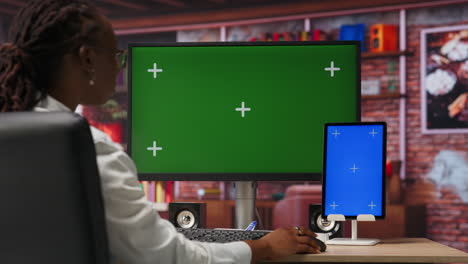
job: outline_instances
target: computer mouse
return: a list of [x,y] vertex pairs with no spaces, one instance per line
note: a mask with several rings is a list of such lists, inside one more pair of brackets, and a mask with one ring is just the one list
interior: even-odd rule
[[326,244],[324,242],[317,238],[313,236],[308,236],[320,247],[320,251],[323,252],[325,252],[327,247],[326,248]]

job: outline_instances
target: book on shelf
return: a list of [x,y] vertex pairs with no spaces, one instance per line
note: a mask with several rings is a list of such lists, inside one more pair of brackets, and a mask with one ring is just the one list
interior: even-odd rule
[[154,181],[150,181],[152,182],[149,182],[149,187],[148,196],[147,196],[150,201],[155,202],[155,196],[156,190],[154,189],[156,189]]
[[156,184],[156,191],[155,198],[156,196],[155,202],[160,203],[166,202],[165,201],[165,194],[164,185],[162,181],[157,181]]
[[140,182],[140,185],[142,189],[143,190],[146,197],[148,198],[149,196],[149,182],[145,181],[141,181],[143,182]]
[[165,202],[169,203],[173,201],[174,199],[174,181],[166,181],[165,184]]
[[159,203],[171,203],[174,199],[174,188],[175,184],[174,181],[140,181],[140,186],[148,200],[152,202]]

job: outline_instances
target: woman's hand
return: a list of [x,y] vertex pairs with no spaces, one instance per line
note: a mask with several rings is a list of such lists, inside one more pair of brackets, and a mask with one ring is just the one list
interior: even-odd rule
[[257,261],[265,259],[272,260],[282,258],[297,253],[309,253],[313,254],[320,253],[320,248],[309,236],[316,237],[316,234],[305,228],[300,228],[300,232],[297,228],[280,228],[257,240],[244,241],[252,248],[252,263],[256,263]]

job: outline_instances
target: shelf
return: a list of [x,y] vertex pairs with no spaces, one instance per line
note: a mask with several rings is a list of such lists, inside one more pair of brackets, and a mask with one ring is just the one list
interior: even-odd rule
[[414,53],[411,51],[387,51],[385,52],[364,52],[361,54],[361,58],[364,59],[368,59],[386,57],[398,57],[403,55],[406,56],[412,56]]
[[382,93],[384,94],[372,95],[362,95],[361,98],[363,100],[370,100],[387,99],[393,99],[405,97],[406,96],[399,93]]

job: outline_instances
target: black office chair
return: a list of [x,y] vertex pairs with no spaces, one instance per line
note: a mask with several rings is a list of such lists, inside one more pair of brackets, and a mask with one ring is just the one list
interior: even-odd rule
[[94,146],[88,124],[84,119],[74,113],[58,112],[50,113],[23,112],[19,113],[0,113],[0,263],[11,264],[23,263],[74,264],[87,264],[91,263],[102,264],[109,263],[109,257],[102,196]]

